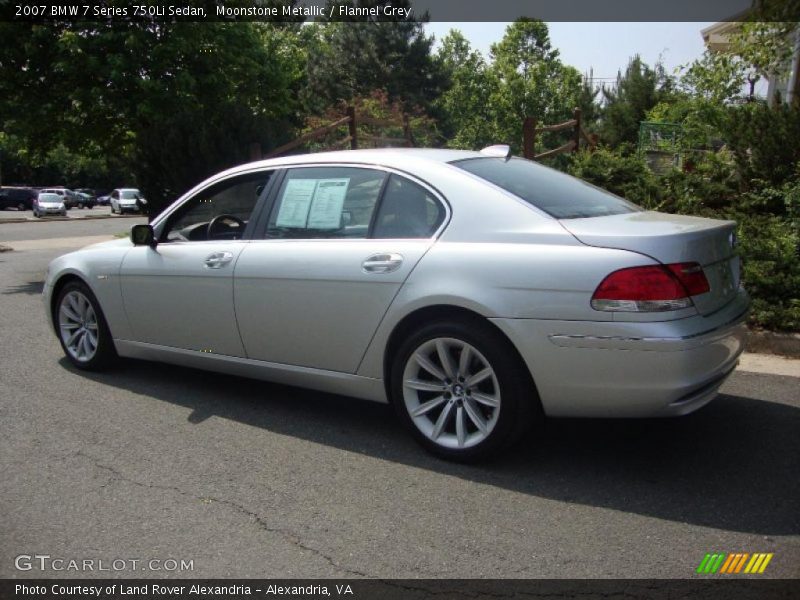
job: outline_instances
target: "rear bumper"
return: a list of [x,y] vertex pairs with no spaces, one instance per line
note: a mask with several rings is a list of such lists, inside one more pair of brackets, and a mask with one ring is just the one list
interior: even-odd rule
[[749,300],[742,290],[737,297],[720,311],[708,316],[697,316],[666,322],[592,322],[516,319],[492,319],[508,336],[520,352],[534,379],[546,414],[553,416],[592,417],[646,417],[683,415],[698,409],[714,398],[719,388],[735,367],[744,348],[745,324]]

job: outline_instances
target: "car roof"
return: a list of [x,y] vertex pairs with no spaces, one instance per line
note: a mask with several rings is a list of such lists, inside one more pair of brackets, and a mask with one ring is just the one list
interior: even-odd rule
[[224,174],[230,174],[240,171],[263,167],[288,166],[295,164],[308,164],[343,163],[387,166],[401,169],[421,160],[443,164],[458,160],[471,158],[486,157],[479,152],[463,150],[418,148],[386,148],[380,149],[347,150],[282,156],[243,164],[225,171]]

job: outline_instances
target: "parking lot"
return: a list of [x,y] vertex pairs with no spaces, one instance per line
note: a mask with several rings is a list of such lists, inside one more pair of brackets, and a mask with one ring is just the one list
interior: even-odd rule
[[[137,215],[112,215],[109,205],[102,206],[98,206],[91,208],[80,209],[76,207],[68,210],[66,219],[74,220],[79,219],[116,218],[136,216]],[[5,222],[26,220],[25,221],[37,222],[41,220],[63,220],[65,217],[53,216],[47,216],[40,219],[35,218],[31,210],[4,209],[6,210],[0,210],[0,223]]]
[[69,221],[0,224],[0,243],[15,250],[0,254],[0,435],[0,577],[98,576],[97,572],[18,571],[13,562],[18,555],[42,554],[65,559],[191,561],[191,570],[128,569],[112,574],[133,577],[284,577],[691,578],[706,552],[775,553],[763,577],[800,577],[800,368],[785,360],[780,375],[739,369],[725,385],[720,398],[692,416],[661,420],[552,420],[539,439],[529,438],[511,454],[479,466],[454,465],[426,455],[396,422],[389,407],[316,392],[163,365],[128,360],[109,373],[81,373],[70,367],[45,319],[40,297],[46,266],[58,254],[126,231],[136,220],[78,218],[109,211],[105,208],[69,212]]

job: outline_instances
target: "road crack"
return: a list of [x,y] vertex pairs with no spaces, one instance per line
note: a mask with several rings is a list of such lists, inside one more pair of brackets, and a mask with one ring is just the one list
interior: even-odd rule
[[374,576],[358,570],[341,565],[330,556],[321,550],[305,543],[300,536],[289,530],[270,525],[264,517],[237,502],[230,500],[213,496],[197,496],[178,487],[157,484],[150,482],[143,482],[127,476],[117,469],[101,462],[97,459],[81,451],[76,451],[74,456],[90,461],[95,468],[110,473],[111,477],[108,483],[115,481],[121,481],[143,488],[173,492],[196,501],[212,503],[228,506],[237,512],[250,518],[261,531],[279,535],[295,546],[314,555],[323,560],[336,569],[350,576],[369,578],[373,578]]

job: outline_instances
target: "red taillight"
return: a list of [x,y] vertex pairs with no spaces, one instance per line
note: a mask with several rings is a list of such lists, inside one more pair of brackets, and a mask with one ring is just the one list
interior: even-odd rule
[[627,268],[616,271],[607,276],[597,288],[592,298],[591,305],[595,310],[612,311],[645,312],[676,310],[692,306],[691,296],[709,292],[709,285],[701,266],[696,263],[676,263],[667,265],[656,265]]
[[709,284],[701,266],[697,263],[675,263],[666,266],[679,280],[686,290],[689,296],[693,296],[705,293],[710,291]]

